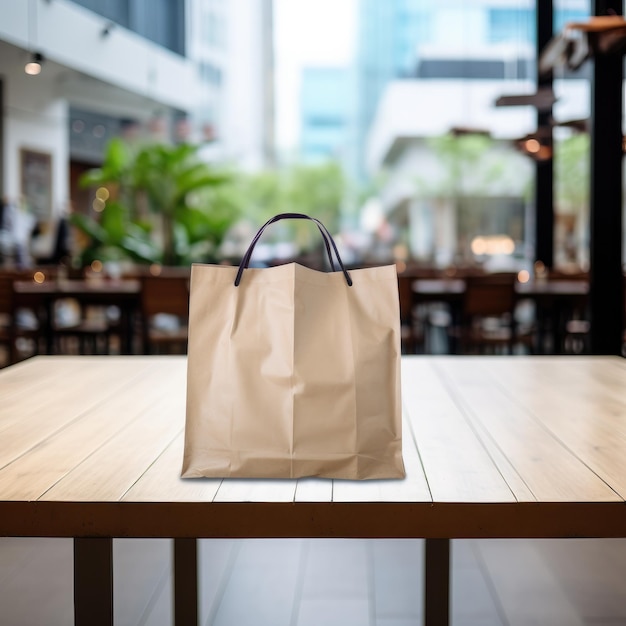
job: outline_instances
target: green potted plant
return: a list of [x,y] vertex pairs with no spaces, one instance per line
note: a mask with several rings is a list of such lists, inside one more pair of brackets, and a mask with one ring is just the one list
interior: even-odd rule
[[83,187],[106,187],[110,195],[102,204],[99,219],[83,214],[74,214],[71,218],[72,223],[90,237],[91,243],[83,254],[83,262],[88,262],[92,256],[106,260],[125,258],[140,262],[180,265],[213,257],[225,233],[239,216],[237,205],[229,200],[224,188],[231,177],[199,159],[197,146],[186,144],[174,145],[150,144],[134,149],[119,139],[113,139],[108,145],[102,166],[85,173],[80,182]]

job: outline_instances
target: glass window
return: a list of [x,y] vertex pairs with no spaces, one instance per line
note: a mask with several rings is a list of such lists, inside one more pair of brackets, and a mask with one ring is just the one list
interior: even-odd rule
[[560,32],[568,22],[577,22],[586,21],[589,17],[589,10],[579,9],[572,9],[564,8],[562,9],[555,9],[554,13],[555,31]]
[[522,8],[493,8],[489,10],[489,39],[492,43],[503,42],[514,42],[525,41],[530,42],[534,41],[534,10]]
[[139,34],[148,39],[172,51],[182,55],[185,51],[184,22],[184,2],[176,0],[75,0],[76,3]]
[[125,27],[129,27],[129,2],[126,0],[75,0],[76,3],[81,5],[86,8]]

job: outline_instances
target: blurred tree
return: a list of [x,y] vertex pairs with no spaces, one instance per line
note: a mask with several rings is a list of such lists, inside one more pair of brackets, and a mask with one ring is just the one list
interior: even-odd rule
[[[102,167],[86,172],[80,184],[87,187],[108,187],[111,196],[104,204],[99,220],[83,215],[72,215],[72,222],[91,237],[91,246],[84,252],[84,262],[90,258],[124,257],[146,262],[160,262],[167,265],[187,264],[195,260],[207,260],[213,257],[229,227],[239,216],[238,208],[222,190],[231,177],[199,159],[196,146],[185,144],[176,145],[150,144],[134,150],[119,139],[113,139],[108,145]],[[156,224],[150,215],[159,216]]]
[[588,134],[575,134],[565,139],[555,142],[555,199],[559,212],[577,213],[587,206],[589,198],[589,156],[590,142]]
[[278,213],[290,211],[285,190],[286,172],[272,169],[245,175],[241,175],[239,187],[242,193],[243,210],[246,217],[256,225],[263,223]]
[[587,133],[573,135],[555,142],[554,149],[554,197],[555,219],[555,257],[557,263],[574,263],[585,264],[588,260],[589,211],[590,153],[590,139]]
[[[321,164],[311,165],[300,164],[281,170],[270,170],[242,177],[240,188],[243,196],[244,214],[254,225],[259,225],[279,213],[288,212],[304,213],[321,220],[331,233],[339,231],[342,206],[346,191],[346,182],[341,167],[336,162],[326,162]],[[321,243],[317,229],[304,222],[294,220],[277,223],[267,234],[266,239],[270,241],[288,240],[296,245],[301,252],[318,247]]]
[[[484,160],[494,143],[488,135],[477,133],[472,133],[457,135],[451,132],[444,135],[432,138],[429,143],[431,148],[444,166],[444,177],[439,183],[438,195],[443,195],[454,198],[470,195],[486,194],[490,185],[502,175],[503,165],[501,161]],[[427,188],[433,181],[421,181]]]
[[346,181],[341,166],[332,160],[316,165],[297,165],[290,172],[286,191],[288,203],[297,211],[313,216],[321,220],[330,232],[336,232],[339,227],[341,209],[346,189]]

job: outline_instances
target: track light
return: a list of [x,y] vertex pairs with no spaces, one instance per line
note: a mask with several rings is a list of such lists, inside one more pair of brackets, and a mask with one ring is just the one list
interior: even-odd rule
[[34,76],[40,74],[44,60],[43,54],[36,52],[32,53],[30,61],[26,64],[24,70],[26,74]]
[[553,154],[553,148],[552,133],[550,128],[539,128],[536,132],[526,135],[519,139],[515,140],[515,146],[519,151],[537,161],[546,161],[552,158]]

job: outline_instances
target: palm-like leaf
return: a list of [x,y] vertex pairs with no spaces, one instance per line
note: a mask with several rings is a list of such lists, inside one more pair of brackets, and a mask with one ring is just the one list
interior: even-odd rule
[[[84,216],[74,220],[75,225],[91,237],[96,246],[116,246],[133,259],[154,260],[156,248],[150,237],[150,229],[145,227],[145,218],[140,219],[142,199],[147,199],[147,205],[151,212],[161,216],[163,237],[162,261],[168,264],[179,263],[193,255],[192,247],[197,251],[208,247],[213,251],[239,213],[232,206],[226,212],[222,204],[213,216],[214,206],[192,207],[189,199],[196,193],[224,185],[231,178],[222,172],[218,172],[198,158],[196,146],[185,144],[174,146],[159,144],[145,146],[134,153],[120,140],[112,140],[108,145],[103,166],[87,173],[80,181],[83,186],[117,185],[119,203],[108,203],[99,223]],[[204,247],[195,244],[206,242]]]

